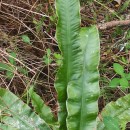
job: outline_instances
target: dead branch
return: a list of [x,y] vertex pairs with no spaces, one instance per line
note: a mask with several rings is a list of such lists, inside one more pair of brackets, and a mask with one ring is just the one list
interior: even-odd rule
[[130,25],[130,20],[122,20],[120,21],[114,21],[108,22],[101,24],[97,25],[97,26],[99,30],[103,30],[111,28],[117,26],[126,26]]

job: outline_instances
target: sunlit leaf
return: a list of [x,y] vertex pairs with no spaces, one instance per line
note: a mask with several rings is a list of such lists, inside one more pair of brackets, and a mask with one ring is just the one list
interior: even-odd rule
[[9,60],[12,65],[16,65],[15,59],[13,58],[16,58],[16,53],[15,52],[11,52],[10,55],[13,57],[9,57]]
[[128,80],[126,78],[122,78],[118,81],[120,81],[120,84],[122,88],[127,88],[129,85]]
[[33,44],[30,42],[30,37],[29,39],[28,35],[23,35],[21,36],[23,41],[24,42],[29,44]]
[[111,80],[109,84],[110,87],[113,88],[118,87],[120,83],[120,78],[115,78]]
[[123,66],[119,65],[121,64],[115,63],[114,62],[113,67],[116,73],[122,76],[124,76],[124,70]]

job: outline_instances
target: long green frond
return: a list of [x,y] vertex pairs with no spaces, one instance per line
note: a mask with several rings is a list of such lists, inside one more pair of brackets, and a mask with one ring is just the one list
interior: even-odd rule
[[67,112],[66,108],[67,92],[67,87],[68,83],[71,79],[72,78],[72,74],[76,72],[74,71],[77,71],[77,65],[78,67],[80,63],[75,62],[80,52],[80,48],[78,42],[77,44],[80,27],[80,12],[79,14],[80,7],[79,0],[56,0],[56,8],[58,19],[57,27],[56,32],[56,37],[63,57],[63,64],[59,70],[57,76],[57,78],[55,83],[55,87],[57,91],[58,95],[59,109],[58,117],[60,124],[60,130],[66,130],[66,122]]
[[67,90],[68,97],[67,102],[68,117],[67,118],[67,130],[92,130],[96,129],[96,119],[98,111],[98,106],[99,86],[99,81],[98,83],[99,77],[98,67],[99,63],[99,55],[100,45],[98,32],[96,27],[92,27],[88,28],[85,28],[81,29],[80,36],[80,43],[82,50],[82,55],[80,59],[76,58],[78,62],[82,62],[82,70],[79,72],[81,76],[78,79],[78,77],[71,81],[69,83]]

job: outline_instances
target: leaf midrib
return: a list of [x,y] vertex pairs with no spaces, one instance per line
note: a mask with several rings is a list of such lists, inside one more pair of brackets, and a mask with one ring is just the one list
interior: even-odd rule
[[[85,47],[85,51],[83,51],[83,57],[84,55],[83,62],[83,74],[82,78],[83,76],[82,80],[83,78],[82,83],[82,89],[81,93],[83,94],[84,90],[84,86],[85,76],[85,71],[86,73],[85,69],[86,71],[85,66],[86,62],[85,64],[86,54],[86,47],[87,45]],[[81,103],[81,107],[80,118],[80,128],[79,126],[80,129],[78,130],[82,130],[82,126],[83,122],[82,121],[83,109],[82,110],[84,99],[84,95],[82,95]],[[87,43],[88,43],[88,38],[86,42]],[[88,33],[88,35],[89,35],[89,34]]]
[[[71,62],[72,50],[72,46],[70,38],[70,22],[71,24],[70,20],[69,15],[67,15],[67,31],[68,29],[67,34],[67,44],[68,42],[67,47],[67,80],[66,84],[67,82],[66,86],[67,85],[70,79],[71,69]],[[65,14],[70,14],[69,13],[69,9],[67,9],[68,6],[66,6],[66,7],[67,13]],[[67,86],[66,87],[67,89]],[[67,99],[66,98],[66,100],[67,100]]]

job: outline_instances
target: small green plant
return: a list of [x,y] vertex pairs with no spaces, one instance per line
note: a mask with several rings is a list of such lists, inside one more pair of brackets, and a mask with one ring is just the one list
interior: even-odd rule
[[48,48],[46,51],[46,55],[43,56],[43,62],[47,65],[51,64],[53,61],[55,62],[57,66],[63,65],[62,64],[62,59],[63,59],[61,54],[57,53],[54,53],[53,55],[54,59],[51,58],[51,54],[52,54],[50,49]]
[[21,36],[23,41],[24,42],[28,44],[32,44],[28,35],[23,35]]
[[14,74],[16,63],[14,59],[15,57],[16,59],[16,53],[14,52],[10,52],[12,53],[9,53],[11,57],[9,57],[9,63],[6,63],[0,62],[0,71],[5,71],[6,73],[6,75],[8,79],[13,79],[11,78],[15,75]]
[[6,71],[6,75],[8,79],[12,79],[12,78],[14,74],[13,73],[15,69],[14,67],[7,64],[8,63],[2,63],[1,61],[0,66],[0,71]]
[[62,55],[58,53],[54,53],[54,55],[55,61],[58,66],[62,65],[62,59],[63,59]]
[[26,68],[22,67],[17,67],[19,72],[22,74],[27,76],[28,74],[28,70]]
[[128,32],[124,32],[127,34],[124,34],[124,38],[119,42],[124,43],[119,45],[120,47],[120,51],[125,50],[126,53],[128,53],[130,49],[130,30],[126,31]]
[[38,20],[34,18],[33,19],[33,23],[35,24],[36,32],[39,33],[40,32],[43,25],[45,25],[44,21],[45,19],[45,17],[43,17],[39,20]]
[[120,86],[122,89],[128,88],[129,86],[130,77],[130,73],[125,73],[124,71],[124,67],[117,63],[114,63],[113,66],[114,70],[119,76],[119,78],[113,78],[110,82],[109,86],[113,88]]
[[17,70],[21,73],[25,75],[29,74],[28,73],[27,69],[26,69],[23,67],[17,66],[15,59],[16,57],[16,53],[15,52],[11,52],[10,51],[8,60],[9,62],[8,63],[0,62],[0,71],[5,71],[7,79],[9,79],[9,80],[13,78],[15,74],[16,69],[17,67]]
[[47,65],[51,64],[53,60],[52,61],[51,54],[51,50],[49,49],[46,50],[46,55],[43,56],[43,62]]
[[125,10],[130,6],[130,0],[126,0],[123,4],[120,10],[119,9],[119,13],[121,13]]

